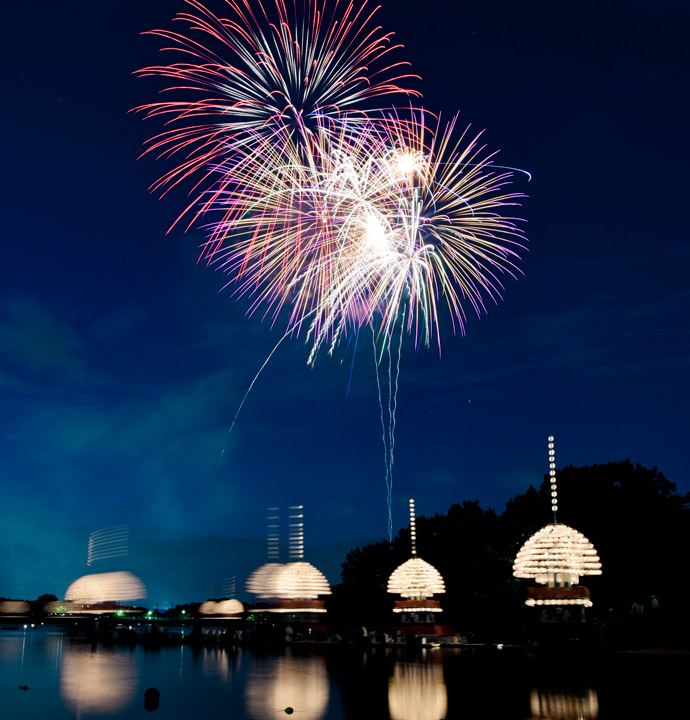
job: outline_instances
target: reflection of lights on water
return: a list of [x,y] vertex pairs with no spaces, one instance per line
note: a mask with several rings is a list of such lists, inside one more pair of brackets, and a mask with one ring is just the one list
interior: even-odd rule
[[67,708],[78,714],[105,714],[112,713],[121,709],[131,702],[136,692],[137,680],[133,658],[123,653],[112,653],[104,650],[92,651],[90,647],[70,647],[65,645],[62,650],[62,660],[60,670],[60,691]]
[[394,673],[389,682],[388,699],[391,720],[437,720],[446,716],[447,708],[447,693],[441,666],[433,663],[423,664],[408,664],[398,663],[394,669]]
[[557,691],[532,689],[530,701],[532,716],[533,720],[596,720],[599,714],[598,699],[596,691],[592,689],[581,691]]
[[205,648],[202,658],[203,671],[205,676],[216,676],[225,682],[228,680],[230,668],[228,655],[225,650],[216,648]]
[[254,720],[274,719],[278,713],[288,707],[293,708],[296,715],[314,720],[324,719],[329,699],[329,687],[324,657],[312,657],[296,658],[287,656],[278,657],[260,665],[248,679],[246,691],[246,706],[249,716]]

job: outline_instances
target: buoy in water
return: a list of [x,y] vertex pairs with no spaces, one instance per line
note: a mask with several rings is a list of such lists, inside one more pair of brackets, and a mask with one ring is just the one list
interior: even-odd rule
[[159,705],[160,699],[160,691],[156,688],[148,688],[144,694],[144,706],[146,710],[152,711],[157,709]]

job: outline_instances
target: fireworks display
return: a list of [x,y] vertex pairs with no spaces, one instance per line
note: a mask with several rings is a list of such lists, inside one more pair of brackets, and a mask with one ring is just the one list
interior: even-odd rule
[[[391,95],[414,96],[420,93],[401,84],[414,78],[406,70],[408,63],[393,59],[399,47],[391,43],[391,34],[383,34],[371,21],[377,10],[353,0],[267,0],[263,2],[225,0],[226,16],[221,18],[195,0],[186,0],[192,11],[178,14],[175,19],[186,27],[188,34],[158,29],[150,32],[170,43],[164,49],[175,54],[177,62],[143,68],[138,75],[163,77],[173,82],[166,90],[166,99],[137,108],[149,117],[162,117],[170,128],[151,139],[147,151],[163,157],[178,156],[183,161],[160,178],[153,188],[162,191],[199,173],[193,205],[201,212],[217,205],[218,199],[211,188],[239,192],[231,171],[235,151],[251,158],[256,152],[297,135],[299,144],[310,145],[312,123],[321,116],[338,117],[350,110],[349,122],[366,116],[359,106],[372,99]],[[219,168],[224,176],[219,180],[215,173]],[[169,91],[175,98],[167,99]]]
[[514,173],[497,165],[479,135],[418,108],[372,108],[370,103],[399,98],[406,104],[418,96],[407,63],[395,60],[400,49],[375,23],[367,4],[335,0],[226,0],[224,18],[213,13],[195,0],[186,0],[192,11],[176,16],[187,32],[154,31],[179,58],[175,63],[148,67],[138,73],[171,81],[162,100],[139,108],[148,117],[163,117],[167,128],[149,142],[147,152],[179,161],[152,186],[162,192],[186,180],[192,181],[191,202],[181,215],[204,228],[203,257],[227,273],[234,294],[248,303],[248,311],[285,324],[285,336],[303,334],[310,346],[310,364],[324,347],[331,353],[340,341],[370,329],[378,364],[388,356],[388,395],[384,403],[379,382],[389,510],[389,531],[397,379],[403,333],[413,337],[415,345],[441,345],[440,314],[446,308],[455,331],[464,332],[467,308],[479,315],[502,295],[502,275],[514,276],[525,239],[512,209],[522,196],[507,189]]

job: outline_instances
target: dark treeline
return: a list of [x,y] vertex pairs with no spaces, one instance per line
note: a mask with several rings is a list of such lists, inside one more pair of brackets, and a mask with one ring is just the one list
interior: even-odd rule
[[[652,594],[658,599],[660,613],[667,617],[685,617],[684,580],[690,536],[690,495],[681,496],[661,472],[626,461],[579,468],[569,466],[557,472],[559,499],[558,521],[574,527],[592,541],[602,561],[603,573],[601,577],[584,577],[579,581],[590,588],[594,607],[588,611],[588,619],[625,618],[634,602],[648,608]],[[458,631],[486,638],[505,638],[507,634],[533,619],[538,611],[523,607],[527,588],[533,581],[512,578],[512,565],[517,552],[528,537],[554,519],[550,509],[550,487],[547,475],[538,491],[533,487],[509,501],[503,514],[481,508],[477,500],[453,504],[445,514],[417,518],[417,554],[440,571],[446,583],[446,594],[439,596],[444,610],[441,622],[455,627]],[[403,528],[389,545],[385,540],[350,551],[342,568],[342,582],[334,588],[329,604],[330,619],[349,624],[390,625],[393,597],[385,591],[390,573],[411,555],[409,528]]]

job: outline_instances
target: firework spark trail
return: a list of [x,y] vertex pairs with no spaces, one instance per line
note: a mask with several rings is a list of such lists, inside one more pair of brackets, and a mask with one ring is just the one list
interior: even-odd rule
[[[405,86],[418,78],[403,70],[410,64],[394,58],[401,46],[392,44],[393,33],[384,33],[372,24],[378,8],[371,9],[367,2],[308,0],[298,5],[297,0],[265,0],[256,4],[256,13],[247,1],[226,0],[227,17],[219,17],[196,0],[186,0],[192,11],[180,13],[174,19],[187,27],[187,33],[164,30],[146,32],[170,43],[164,49],[181,58],[178,62],[149,66],[138,71],[137,76],[164,78],[174,83],[163,91],[174,96],[136,108],[148,118],[162,118],[168,128],[151,139],[145,152],[161,158],[181,157],[182,161],[153,184],[152,189],[161,193],[200,174],[192,190],[193,200],[178,218],[191,214],[190,225],[218,203],[217,193],[228,189],[212,170],[236,150],[252,153],[267,147],[276,128],[289,137],[296,133],[304,144],[310,144],[310,119],[325,115],[337,117],[345,110],[358,111],[358,106],[372,99],[400,95],[407,97],[420,96],[418,91]],[[224,235],[216,235],[216,246],[230,240]]]
[[[387,399],[387,411],[388,419],[387,426],[384,420],[384,413],[380,390],[379,395],[380,410],[382,425],[382,435],[384,447],[386,475],[388,521],[387,525],[389,542],[392,542],[393,534],[392,507],[393,475],[393,468],[395,460],[395,432],[397,408],[397,401],[402,344],[404,328],[401,322],[395,369],[392,364],[392,354],[390,346],[385,347],[388,363],[387,372],[388,390]],[[378,384],[378,367],[380,363],[375,362]],[[374,341],[374,350],[376,353],[376,345]],[[402,313],[404,316],[404,307]]]
[[[379,373],[379,367],[380,363],[377,358],[377,349],[375,332],[372,326],[372,339],[374,358],[374,367],[376,379],[382,434],[381,434],[384,451],[384,460],[386,491],[387,517],[387,529],[389,542],[392,542],[392,474],[391,455],[389,447],[390,433],[385,419],[383,399],[381,391],[381,385]],[[388,408],[390,406],[390,394],[387,399]],[[388,375],[390,379],[390,368]]]
[[387,464],[388,468],[387,489],[388,513],[388,527],[389,541],[392,542],[392,498],[393,476],[393,449],[392,444],[393,408],[392,385],[392,356],[390,344],[386,348],[388,365],[387,370],[388,391],[387,396],[387,449],[388,459]]
[[[395,439],[396,418],[397,410],[397,401],[399,385],[400,367],[402,352],[403,331],[404,329],[401,323],[394,379],[394,387],[392,395],[392,408],[391,417],[390,440],[390,456],[391,474],[394,461]],[[404,316],[405,310],[403,306],[402,315]],[[392,473],[391,475],[391,490],[392,488]]]
[[[248,387],[238,408],[228,431],[228,436],[230,436],[239,416],[250,393],[256,382],[268,363],[283,341],[290,334],[286,333],[281,338],[268,355],[259,369]],[[227,447],[227,441],[220,455],[224,455]]]

